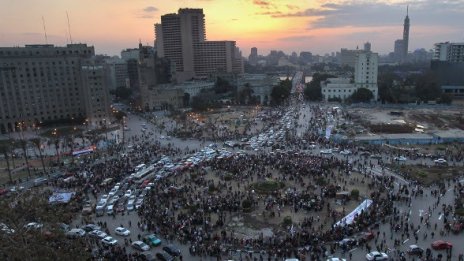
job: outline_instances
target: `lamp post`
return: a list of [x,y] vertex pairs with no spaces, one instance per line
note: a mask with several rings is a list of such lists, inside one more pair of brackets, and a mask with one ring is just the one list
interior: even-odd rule
[[122,127],[122,143],[124,147],[125,137],[125,118],[127,117],[123,116]]

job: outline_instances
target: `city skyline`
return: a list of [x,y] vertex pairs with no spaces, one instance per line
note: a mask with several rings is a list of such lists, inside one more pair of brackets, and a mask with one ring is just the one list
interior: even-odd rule
[[[435,42],[450,41],[464,41],[464,29],[459,27],[464,21],[464,1],[449,1],[441,3],[429,0],[417,2],[406,1],[304,1],[240,0],[236,1],[210,0],[157,2],[141,0],[127,2],[121,0],[96,2],[87,0],[77,1],[65,0],[57,3],[50,0],[38,2],[26,0],[19,3],[13,0],[4,3],[0,13],[6,22],[0,24],[0,46],[19,46],[27,44],[45,43],[44,31],[42,20],[43,15],[49,44],[64,45],[70,42],[70,34],[74,43],[87,43],[94,46],[98,54],[120,55],[122,49],[136,47],[140,39],[143,44],[153,45],[154,36],[153,24],[159,23],[162,15],[169,13],[176,13],[179,8],[203,8],[206,18],[206,28],[207,40],[235,40],[243,55],[248,56],[251,47],[258,47],[258,54],[265,55],[271,50],[282,50],[287,53],[305,51],[310,51],[316,54],[323,54],[338,51],[342,48],[354,49],[367,41],[372,42],[372,49],[381,54],[386,54],[393,51],[394,41],[402,36],[402,25],[408,3],[411,22],[409,42],[409,52],[421,48],[432,49]],[[68,31],[66,12],[69,12],[71,35]],[[23,8],[26,1],[30,8]]]

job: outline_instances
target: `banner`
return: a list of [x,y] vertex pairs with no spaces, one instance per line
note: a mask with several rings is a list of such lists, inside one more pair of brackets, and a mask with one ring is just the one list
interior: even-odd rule
[[334,225],[335,227],[340,226],[344,226],[352,224],[354,222],[354,218],[358,215],[363,211],[367,210],[369,207],[373,202],[372,200],[368,199],[366,199],[357,207],[350,213],[341,220],[339,221]]
[[49,203],[67,203],[71,200],[72,196],[76,193],[72,192],[54,192],[49,198]]

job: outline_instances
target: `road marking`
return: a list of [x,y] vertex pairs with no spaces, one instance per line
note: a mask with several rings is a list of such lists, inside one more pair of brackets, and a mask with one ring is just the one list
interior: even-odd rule
[[439,215],[438,220],[441,220],[443,215],[444,214],[440,214],[440,217]]
[[409,241],[409,238],[404,241],[403,240],[403,244],[404,244]]
[[409,217],[411,215],[412,211],[411,209],[409,212]]
[[352,252],[356,250],[358,248],[353,248],[355,249],[352,249],[348,252]]
[[422,217],[422,215],[424,211],[425,210],[420,209],[422,210],[419,210],[419,217]]

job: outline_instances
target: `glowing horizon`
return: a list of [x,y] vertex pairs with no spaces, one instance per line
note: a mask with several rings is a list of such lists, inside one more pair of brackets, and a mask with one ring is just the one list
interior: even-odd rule
[[[251,47],[257,47],[259,54],[265,55],[271,50],[282,50],[287,53],[305,51],[321,55],[338,51],[342,48],[353,49],[367,41],[371,42],[373,50],[383,54],[393,51],[394,40],[402,38],[402,27],[406,6],[397,1],[366,1],[362,0],[354,2],[336,1],[329,3],[323,0],[309,1],[273,0],[176,0],[157,2],[145,0],[103,0],[99,1],[83,0],[63,0],[59,1],[47,0],[36,1],[30,0],[14,1],[10,0],[3,4],[0,14],[3,18],[0,24],[0,46],[21,46],[27,44],[40,44],[45,43],[42,15],[44,18],[49,44],[64,45],[70,42],[66,14],[69,13],[73,43],[80,42],[95,46],[97,54],[120,55],[120,50],[137,47],[139,39],[145,44],[153,45],[154,37],[153,24],[160,22],[161,15],[177,12],[179,8],[203,8],[206,22],[206,35],[208,40],[235,40],[244,56],[248,55]],[[464,21],[464,2],[436,3],[431,0],[425,0],[410,6],[411,29],[410,34],[410,51],[419,48],[431,49],[436,42],[449,41],[463,41],[455,37],[463,34],[463,29],[459,27]]]

